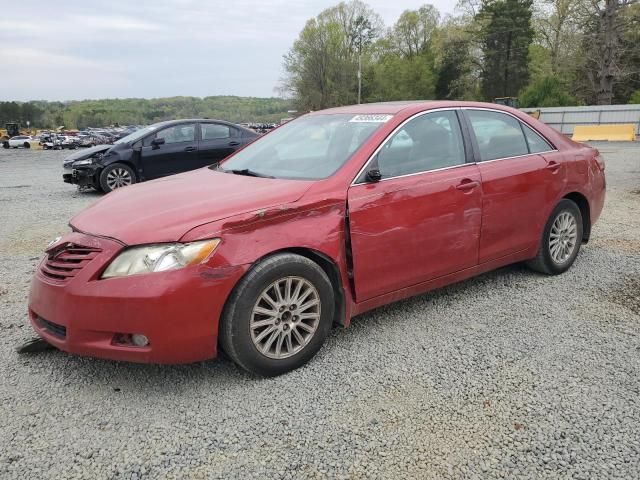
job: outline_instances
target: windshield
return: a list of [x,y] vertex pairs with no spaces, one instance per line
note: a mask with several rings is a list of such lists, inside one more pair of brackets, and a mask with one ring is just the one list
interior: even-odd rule
[[385,122],[392,117],[388,115],[322,114],[301,117],[282,126],[249,145],[221,165],[222,171],[249,172],[256,176],[261,176],[290,179],[322,179],[330,176],[339,169],[364,142]]
[[128,143],[132,143],[140,139],[150,133],[158,129],[160,125],[157,124],[142,128],[114,142],[116,144]]

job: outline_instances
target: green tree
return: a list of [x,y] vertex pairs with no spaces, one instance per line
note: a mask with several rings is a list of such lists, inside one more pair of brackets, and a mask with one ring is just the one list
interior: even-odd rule
[[360,54],[367,56],[367,42],[363,42],[364,31],[368,39],[374,39],[382,29],[382,20],[367,5],[358,0],[352,0],[347,3],[343,2],[322,12],[316,17],[308,21],[288,54],[284,57],[284,67],[286,74],[284,85],[285,90],[293,95],[300,110],[313,110],[357,102],[358,89],[357,74]]
[[404,11],[385,37],[376,42],[372,50],[372,62],[369,75],[368,101],[377,101],[411,99],[434,99],[436,82],[434,46],[440,15],[433,5],[424,5],[418,9]]
[[535,23],[537,27],[536,36],[538,43],[548,51],[549,59],[550,75],[561,76],[564,81],[570,79],[576,68],[576,59],[579,55],[579,49],[581,36],[580,27],[580,16],[586,5],[586,0],[536,0]]
[[[637,0],[592,0],[584,20],[583,50],[584,56],[582,75],[587,81],[587,96],[590,101],[600,105],[605,105],[613,103],[614,97],[614,87],[623,77],[627,70],[625,63],[625,33],[637,27],[638,23],[627,15],[632,6],[636,4]],[[638,43],[632,43],[629,47],[634,51],[638,51]]]
[[124,125],[137,124],[149,124],[159,121],[180,118],[207,117],[237,122],[246,121],[273,122],[289,116],[287,112],[292,106],[290,101],[278,98],[265,98],[217,96],[204,98],[190,97],[180,97],[153,99],[112,99],[75,101],[62,103],[38,101],[22,103],[18,102],[0,102],[0,126],[9,121],[18,121],[25,127],[27,119],[34,128],[54,128],[63,125],[69,128],[101,127],[116,124]]
[[634,92],[640,89],[640,2],[628,5],[622,12],[622,19],[623,29],[621,41],[621,57],[619,62],[621,69],[614,85],[614,103],[627,103]]
[[406,58],[411,58],[423,54],[430,46],[439,23],[440,15],[438,11],[433,5],[426,4],[415,10],[408,10],[404,11],[392,29],[390,38],[393,45],[399,54]]
[[434,47],[436,57],[436,66],[437,80],[435,88],[435,94],[437,99],[474,99],[476,92],[476,79],[474,75],[474,63],[471,53],[471,39],[464,27],[449,21],[439,32],[439,40]]
[[527,85],[529,79],[528,62],[528,51],[534,35],[534,31],[531,24],[532,10],[532,0],[484,0],[480,10],[476,16],[476,21],[480,24],[479,41],[483,56],[483,61],[481,75],[483,96],[489,100],[496,97],[511,96],[516,96],[520,89]]
[[522,107],[544,107],[567,106],[573,106],[578,104],[577,99],[570,94],[567,89],[557,77],[545,77],[531,84],[520,93],[519,100]]

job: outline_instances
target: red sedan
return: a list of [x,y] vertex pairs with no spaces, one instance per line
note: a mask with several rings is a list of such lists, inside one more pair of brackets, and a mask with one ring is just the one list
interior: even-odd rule
[[72,232],[50,244],[34,277],[29,302],[30,321],[40,336],[57,348],[75,354],[139,362],[176,363],[195,362],[215,357],[219,346],[244,369],[263,375],[277,375],[303,365],[320,349],[333,323],[348,325],[352,317],[373,308],[434,289],[515,262],[525,261],[537,271],[559,275],[571,266],[601,212],[605,195],[604,163],[597,150],[572,141],[529,116],[507,107],[469,102],[405,102],[342,107],[309,114],[284,125],[241,150],[219,165],[114,191],[72,219]]

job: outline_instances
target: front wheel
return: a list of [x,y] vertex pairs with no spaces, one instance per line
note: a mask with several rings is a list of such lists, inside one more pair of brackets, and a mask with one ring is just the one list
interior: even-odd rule
[[264,376],[273,376],[285,373],[302,366],[318,352],[330,330],[334,312],[334,295],[331,283],[325,272],[314,262],[299,255],[286,253],[272,256],[256,265],[236,286],[228,301],[220,322],[219,337],[223,350],[240,366],[253,373]]
[[28,142],[24,142],[23,146],[24,146],[25,149],[30,149],[31,147],[30,143]]
[[106,193],[108,193],[118,188],[121,188],[136,183],[136,178],[133,169],[127,165],[120,163],[115,163],[104,168],[100,174],[99,181],[101,189]]
[[555,275],[563,273],[570,268],[578,254],[583,236],[583,227],[581,211],[573,201],[564,198],[555,208],[551,214],[545,226],[538,253],[536,257],[528,262],[528,266],[537,271],[551,275]]

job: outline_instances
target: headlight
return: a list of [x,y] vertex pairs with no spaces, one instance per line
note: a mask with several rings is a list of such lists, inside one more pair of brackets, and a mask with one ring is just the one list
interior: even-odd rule
[[187,243],[159,244],[128,248],[118,255],[111,263],[101,277],[107,278],[173,270],[202,263],[209,257],[220,243],[220,239],[209,240]]
[[73,162],[73,166],[76,166],[89,165],[93,163],[93,158],[88,158],[86,159],[80,160]]

